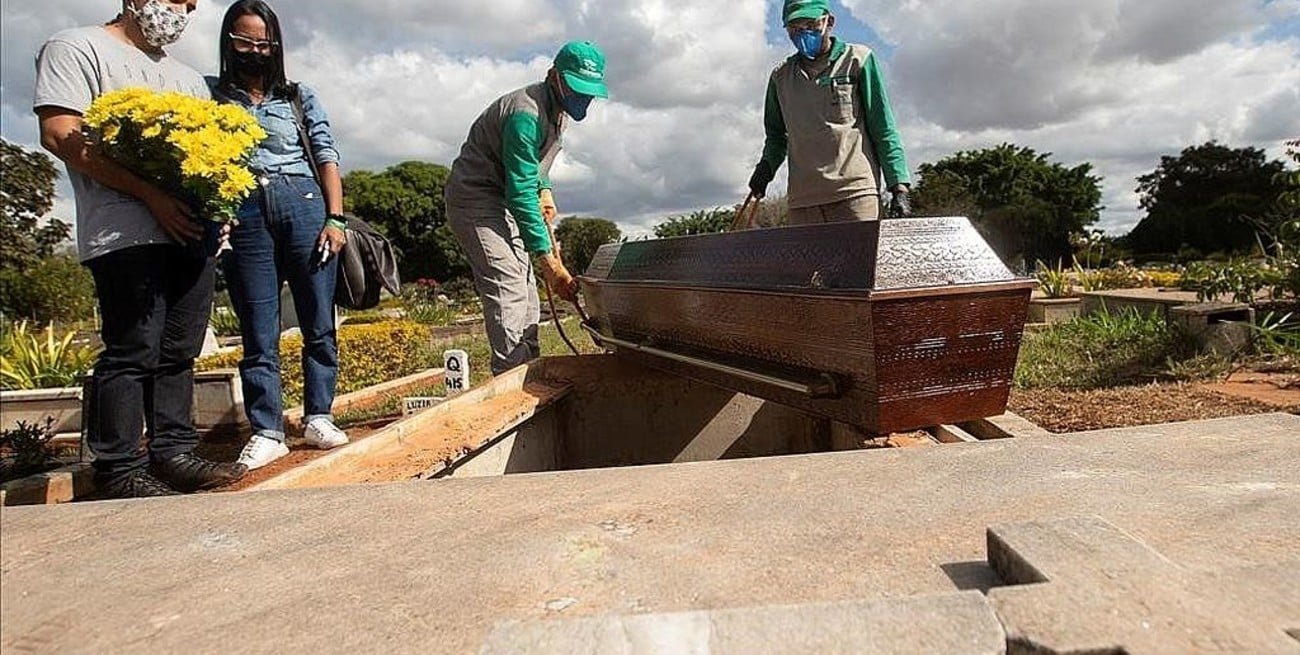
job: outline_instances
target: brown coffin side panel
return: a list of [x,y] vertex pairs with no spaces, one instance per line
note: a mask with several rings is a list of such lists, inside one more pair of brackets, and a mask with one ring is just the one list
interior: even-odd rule
[[874,393],[879,403],[879,427],[881,431],[899,431],[994,416],[1005,411],[1022,337],[1029,289],[873,302],[873,326],[875,330],[877,385]]
[[[583,292],[600,332],[637,343],[647,343],[683,354],[702,351],[722,362],[779,376],[782,370],[795,380],[813,373],[834,374],[843,392],[836,398],[811,399],[803,395],[685,364],[634,353],[620,353],[654,368],[796,407],[817,415],[865,427],[874,424],[875,405],[870,400],[874,356],[871,345],[870,305],[865,299],[814,297],[774,293],[656,287],[642,284],[595,283],[584,278]],[[735,353],[744,353],[744,359],[735,357]]]
[[671,348],[675,346],[725,353],[743,354],[746,358],[819,372],[847,374],[871,370],[875,359],[871,339],[871,304],[865,299],[816,297],[775,293],[660,287],[655,285],[606,283],[584,285],[584,295],[592,306],[592,316],[599,316],[601,332],[632,342],[650,341]]

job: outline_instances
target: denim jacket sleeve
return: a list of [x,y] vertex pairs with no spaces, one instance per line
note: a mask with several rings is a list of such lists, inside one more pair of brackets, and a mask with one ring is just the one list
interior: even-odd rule
[[341,160],[331,131],[328,117],[315,92],[305,85],[299,84],[305,122],[317,165],[323,165],[329,163],[338,164]]

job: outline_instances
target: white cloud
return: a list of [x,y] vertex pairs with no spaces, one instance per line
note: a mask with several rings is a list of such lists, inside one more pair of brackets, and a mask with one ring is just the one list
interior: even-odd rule
[[[767,44],[766,33],[779,5],[773,0],[689,3],[672,0],[434,0],[319,0],[295,4],[280,0],[290,75],[316,88],[330,113],[346,168],[382,168],[410,158],[450,164],[474,118],[494,97],[542,77],[558,44],[575,37],[594,40],[607,51],[612,100],[594,105],[589,120],[572,127],[553,174],[562,211],[615,218],[629,231],[640,232],[667,215],[738,202],[762,143],[761,110],[767,72],[789,51],[788,43]],[[1068,165],[1091,160],[1106,178],[1104,226],[1121,232],[1137,220],[1134,177],[1154,168],[1160,156],[1214,137],[1233,146],[1271,146],[1300,130],[1300,36],[1281,27],[1300,17],[1300,0],[985,0],[846,0],[844,4],[893,46],[885,68],[913,166],[954,152],[1009,141],[1051,153]],[[117,0],[31,0],[4,3],[0,125],[4,138],[31,146],[37,141],[30,106],[34,53],[46,36],[64,27],[102,22],[113,16]],[[207,73],[216,66],[216,36],[227,1],[203,0],[175,55]]]

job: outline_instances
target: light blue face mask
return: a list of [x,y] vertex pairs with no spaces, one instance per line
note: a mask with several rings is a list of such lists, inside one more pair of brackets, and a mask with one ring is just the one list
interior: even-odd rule
[[825,34],[821,31],[806,29],[797,31],[791,38],[792,43],[794,44],[800,55],[810,60],[814,59],[821,54]]
[[563,97],[561,101],[564,111],[576,121],[581,122],[586,117],[589,106],[594,97],[589,95],[580,94],[571,92]]

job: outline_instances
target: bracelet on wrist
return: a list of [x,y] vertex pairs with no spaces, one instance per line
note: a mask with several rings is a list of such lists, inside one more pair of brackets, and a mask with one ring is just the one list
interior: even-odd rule
[[341,230],[346,229],[347,224],[347,220],[345,216],[337,214],[328,214],[325,223],[327,227],[329,227]]

